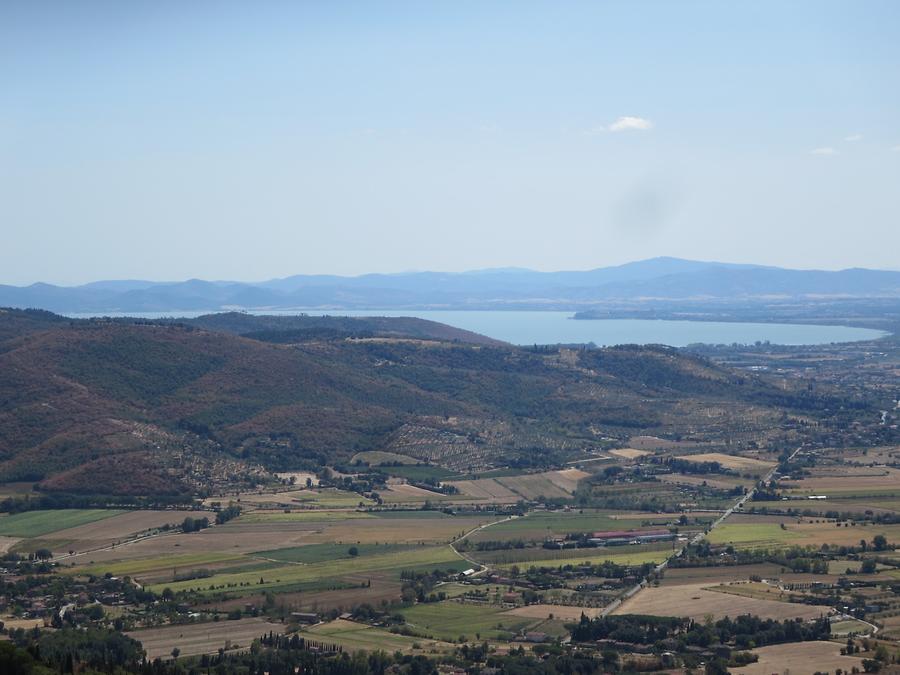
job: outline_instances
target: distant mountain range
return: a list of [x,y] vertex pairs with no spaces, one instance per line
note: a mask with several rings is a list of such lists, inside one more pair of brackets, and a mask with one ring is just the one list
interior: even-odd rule
[[64,313],[190,312],[235,309],[257,310],[426,309],[584,309],[618,303],[645,304],[678,301],[703,301],[844,300],[856,298],[900,298],[900,271],[884,271],[854,268],[838,271],[796,270],[764,266],[705,262],[664,257],[586,271],[541,272],[515,268],[482,270],[460,273],[419,272],[395,274],[370,274],[353,277],[325,275],[299,275],[257,283],[192,280],[180,282],[155,282],[135,280],[99,281],[71,288],[39,283],[24,287],[0,285],[0,306],[43,309]]

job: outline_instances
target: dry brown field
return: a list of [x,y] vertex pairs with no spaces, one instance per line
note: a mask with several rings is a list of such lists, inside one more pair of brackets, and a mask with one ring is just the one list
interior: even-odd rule
[[[718,543],[730,543],[747,548],[773,546],[811,546],[818,547],[823,544],[836,545],[857,545],[862,539],[870,543],[877,534],[883,534],[892,542],[900,540],[900,524],[858,524],[854,526],[850,524],[816,517],[799,519],[783,517],[781,520],[753,522],[742,517],[731,519],[708,535],[711,542]],[[784,528],[780,527],[779,522],[784,523]]]
[[[239,504],[245,509],[249,506],[253,506],[258,505],[270,508],[274,506],[296,506],[298,498],[305,493],[309,494],[309,491],[297,488],[293,490],[272,491],[266,492],[245,492],[240,494],[228,501],[234,501]],[[204,500],[204,505],[208,506],[215,502],[224,503],[228,503],[220,497],[212,497]]]
[[171,652],[176,646],[180,651],[180,656],[192,656],[215,653],[229,641],[232,648],[237,647],[247,650],[254,639],[270,632],[285,633],[285,625],[272,623],[260,618],[248,618],[239,620],[177,625],[138,630],[126,634],[136,640],[140,641],[147,652],[148,659],[154,659],[158,657],[165,659],[171,658]]
[[707,587],[707,590],[743,597],[767,600],[776,600],[781,602],[802,601],[809,595],[798,591],[786,591],[774,585],[762,582],[742,581],[744,582],[729,582]]
[[666,568],[661,585],[668,586],[700,583],[706,581],[708,586],[718,583],[726,583],[730,581],[737,581],[748,580],[750,576],[758,575],[762,578],[779,578],[785,575],[780,572],[781,566],[764,562],[763,564],[713,567]]
[[72,559],[78,567],[127,561],[146,560],[160,569],[171,572],[171,565],[166,561],[167,556],[214,556],[209,562],[201,561],[191,565],[196,568],[212,568],[224,566],[217,561],[228,558],[233,559],[256,552],[319,543],[445,543],[464,532],[496,519],[492,516],[474,517],[449,518],[417,517],[379,518],[374,517],[352,520],[242,523],[240,519],[195,533],[163,535],[106,551],[98,551]]
[[[368,603],[378,608],[383,600],[391,602],[400,600],[401,584],[394,574],[374,572],[363,575],[348,575],[340,579],[346,582],[358,582],[359,587],[339,589],[281,593],[277,594],[277,604],[286,606],[292,611],[309,611],[324,612],[335,610],[341,612],[348,611],[362,603]],[[217,600],[199,605],[200,609],[226,612],[233,609],[242,608],[249,603],[262,607],[266,596],[260,594],[237,597],[227,600]]]
[[548,473],[529,474],[511,477],[503,477],[495,480],[527,500],[534,500],[540,497],[565,499],[571,496],[571,491],[562,488],[553,481]]
[[213,515],[209,512],[187,511],[151,511],[133,511],[68,529],[54,532],[45,538],[40,538],[41,542],[56,553],[66,552],[72,550],[79,552],[107,546],[127,539],[133,535],[170,524],[179,524],[188,516],[196,518]]
[[846,460],[855,464],[869,465],[886,464],[895,463],[900,457],[900,447],[894,446],[886,446],[863,449],[833,449],[825,453]]
[[735,668],[731,671],[743,675],[769,675],[773,673],[792,673],[798,675],[806,675],[816,672],[833,672],[839,668],[849,673],[855,668],[862,672],[862,658],[854,656],[844,656],[840,654],[841,644],[827,641],[816,641],[814,642],[792,643],[762,647],[751,651],[759,656],[759,662],[740,668]]
[[746,614],[754,614],[764,618],[781,619],[791,619],[795,618],[810,619],[830,613],[830,607],[798,604],[744,597],[706,590],[711,585],[708,581],[702,583],[661,586],[657,588],[649,587],[644,589],[618,607],[612,614],[640,614],[660,616],[685,616],[701,621],[708,615],[712,615],[715,619]]
[[784,488],[814,493],[818,490],[826,491],[830,490],[870,492],[882,489],[887,490],[900,490],[900,470],[886,467],[864,472],[847,466],[847,473],[829,473],[822,475],[807,477],[800,481],[783,481]]
[[544,604],[536,604],[519,607],[503,613],[512,616],[528,618],[545,619],[552,615],[554,619],[560,619],[566,621],[578,621],[583,613],[591,619],[597,616],[601,613],[601,608],[586,608],[562,605]]
[[388,489],[379,491],[379,493],[386,503],[416,503],[420,504],[429,501],[448,501],[453,499],[453,496],[445,495],[441,493],[428,490],[412,485],[404,483],[393,483],[388,485]]
[[738,513],[734,513],[725,522],[730,525],[739,524],[749,524],[772,523],[778,524],[783,523],[791,523],[799,521],[797,516],[760,514]]
[[608,450],[609,454],[622,458],[631,460],[652,454],[650,451],[633,448],[622,448],[618,449]]
[[462,495],[468,496],[476,499],[488,501],[494,503],[516,503],[520,498],[520,496],[490,477],[485,479],[454,481],[449,481],[448,484],[456,487]]
[[549,472],[544,474],[550,481],[562,489],[569,493],[573,493],[577,490],[579,481],[590,476],[591,474],[582,470],[573,468]]
[[496,503],[514,503],[523,498],[532,500],[542,496],[550,498],[568,498],[577,488],[579,481],[591,474],[576,468],[515,476],[456,481],[448,481],[449,485],[455,486],[461,494],[471,498]]
[[[8,631],[21,628],[21,629],[28,630],[36,627],[39,628],[44,628],[44,620],[40,618],[36,619],[24,619],[10,616],[0,618],[4,625],[4,628]],[[9,639],[4,636],[3,639]]]
[[679,459],[695,462],[717,462],[726,468],[741,471],[764,471],[774,466],[776,462],[766,461],[746,457],[721,453],[704,453],[700,454],[686,455],[679,456]]
[[4,536],[0,536],[0,554],[4,554],[8,552],[13,546],[22,539],[15,537]]

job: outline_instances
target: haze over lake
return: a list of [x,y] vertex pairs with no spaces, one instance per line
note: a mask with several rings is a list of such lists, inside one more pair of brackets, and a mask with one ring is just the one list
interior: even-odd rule
[[[253,311],[248,313],[260,315],[293,315],[303,313],[312,315],[416,317],[446,324],[519,345],[570,343],[593,343],[599,346],[623,344],[663,344],[679,348],[696,343],[721,344],[767,342],[786,345],[808,345],[876,339],[886,334],[882,331],[858,327],[796,324],[626,319],[592,320],[573,320],[571,312],[551,311],[379,310],[335,310],[309,309],[292,311]],[[194,317],[210,312],[170,312],[166,313],[132,313],[115,315],[159,318],[175,316]],[[83,318],[91,315],[78,314],[72,316]]]

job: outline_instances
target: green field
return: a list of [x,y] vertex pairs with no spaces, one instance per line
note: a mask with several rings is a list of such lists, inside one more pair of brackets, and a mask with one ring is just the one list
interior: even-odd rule
[[[385,510],[368,512],[379,518],[390,519],[444,519],[454,517],[441,511],[417,509],[409,510],[401,510]],[[490,512],[481,512],[485,516],[490,515]]]
[[307,505],[313,505],[325,508],[352,508],[362,505],[373,505],[373,501],[354,492],[339,490],[323,489],[325,490],[304,490],[294,494],[292,499]]
[[328,579],[336,579],[350,575],[358,576],[376,572],[383,573],[387,572],[399,574],[404,570],[424,571],[438,569],[459,571],[472,566],[460,557],[448,546],[419,546],[399,551],[310,563],[290,563],[269,569],[263,573],[255,572],[241,572],[218,574],[206,579],[154,584],[147,588],[157,593],[168,587],[175,591],[192,590],[208,595],[221,592],[240,593],[257,593],[264,590],[284,590],[299,584]]
[[872,628],[866,623],[852,619],[831,623],[831,635],[834,637],[845,637],[851,633],[858,634],[867,634],[871,632]]
[[539,512],[499,523],[477,533],[471,537],[472,541],[506,541],[519,539],[532,540],[542,540],[551,535],[561,535],[571,533],[634,529],[642,527],[644,522],[660,525],[667,524],[672,517],[653,514],[640,514],[632,518],[613,518],[611,512],[585,512],[584,513],[572,512]]
[[671,555],[672,551],[672,542],[658,542],[636,546],[581,548],[559,549],[546,549],[541,546],[532,546],[519,549],[511,549],[487,551],[466,551],[469,556],[487,565],[517,564],[521,567],[528,567],[536,561],[544,562],[551,560],[563,565],[575,563],[587,559],[602,557],[609,559],[632,557],[646,553],[653,553],[660,552]]
[[360,462],[373,466],[378,466],[387,463],[397,463],[407,465],[412,465],[419,464],[421,460],[406,455],[384,451],[365,451],[355,454],[351,459],[351,465]]
[[231,561],[242,561],[247,559],[244,555],[221,552],[174,555],[163,555],[151,557],[117,562],[90,564],[85,567],[72,568],[71,573],[101,575],[109,573],[115,576],[140,576],[141,574],[160,570],[175,569],[186,571],[192,568],[196,569],[210,564]]
[[258,510],[243,514],[233,522],[245,524],[260,523],[321,522],[338,521],[375,518],[370,513],[348,510],[337,511],[317,510],[289,511],[291,512]]
[[446,640],[456,640],[463,636],[469,640],[496,638],[508,638],[520,630],[536,622],[534,618],[517,617],[502,614],[506,611],[501,607],[477,604],[468,604],[452,600],[442,602],[419,604],[400,611],[409,626],[417,632],[436,638]]
[[782,529],[779,523],[745,523],[737,524],[725,523],[710,532],[707,537],[708,541],[713,544],[732,544],[739,548],[760,548],[790,545],[797,538],[797,534],[788,529]]
[[56,510],[31,511],[8,516],[0,516],[0,535],[27,538],[32,538],[116,516],[126,512],[121,510],[87,509],[63,509]]
[[[623,547],[624,550],[609,549],[605,552],[601,549],[583,549],[580,556],[568,558],[557,558],[549,557],[520,562],[496,564],[497,568],[506,569],[516,566],[523,570],[532,567],[556,567],[568,565],[576,566],[582,564],[598,565],[604,562],[609,561],[618,565],[640,565],[646,563],[660,563],[672,554],[670,549],[646,551],[635,551],[627,550],[635,547]],[[593,552],[586,554],[588,550]]]
[[364,624],[340,620],[330,622],[310,627],[301,631],[299,635],[323,642],[340,645],[346,651],[367,651],[410,652],[415,651],[415,645],[430,650],[442,647],[447,648],[451,646],[424,640],[420,638],[405,636],[393,633],[383,629]]
[[256,552],[252,556],[282,562],[304,563],[309,564],[354,557],[349,552],[351,545],[357,549],[357,557],[361,558],[372,555],[377,555],[411,549],[415,547],[402,544],[312,544],[289,548]]

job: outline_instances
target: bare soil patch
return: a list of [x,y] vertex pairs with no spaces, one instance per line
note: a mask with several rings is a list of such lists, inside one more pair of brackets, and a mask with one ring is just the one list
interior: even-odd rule
[[68,529],[55,532],[47,536],[48,540],[60,540],[59,549],[81,551],[100,547],[124,540],[133,535],[170,524],[179,524],[187,517],[199,518],[205,515],[208,517],[212,514],[194,511],[148,511],[133,511]]
[[831,610],[827,607],[749,598],[706,590],[711,585],[708,581],[703,583],[675,585],[645,588],[616,609],[612,614],[640,614],[660,616],[683,616],[702,621],[708,614],[717,619],[727,616],[734,617],[745,614],[754,614],[762,617],[782,620],[795,618],[810,619],[829,614]]
[[737,470],[765,470],[775,466],[775,462],[767,461],[736,455],[730,455],[722,453],[700,453],[702,454],[686,455],[680,456],[679,459],[695,462],[716,462],[727,468]]
[[494,478],[472,480],[452,481],[447,483],[454,486],[464,495],[477,499],[499,503],[516,503],[520,498],[520,496],[505,486],[498,483]]
[[652,454],[649,450],[642,450],[634,448],[621,448],[619,449],[608,450],[609,454],[619,457],[631,460]]
[[759,656],[759,662],[740,668],[733,668],[732,672],[744,675],[769,675],[773,673],[789,672],[794,673],[833,672],[840,668],[849,673],[855,668],[862,670],[862,658],[853,656],[844,656],[840,654],[841,644],[825,641],[791,643],[762,647],[751,651]]
[[0,536],[0,554],[4,554],[8,552],[13,546],[22,539],[16,537]]

